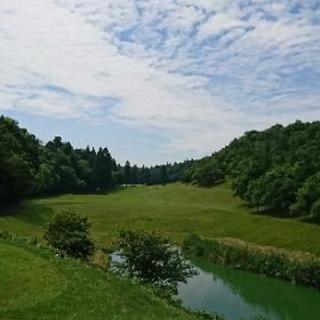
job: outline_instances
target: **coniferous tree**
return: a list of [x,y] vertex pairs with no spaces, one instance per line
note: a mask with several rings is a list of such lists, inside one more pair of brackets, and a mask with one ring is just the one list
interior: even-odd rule
[[113,165],[112,158],[107,148],[102,149],[101,147],[97,153],[97,154],[93,172],[94,178],[94,182],[95,190],[98,191],[104,191],[112,187],[113,183],[112,178],[112,167]]
[[124,180],[125,184],[130,184],[131,182],[131,166],[129,161],[126,161],[124,169]]

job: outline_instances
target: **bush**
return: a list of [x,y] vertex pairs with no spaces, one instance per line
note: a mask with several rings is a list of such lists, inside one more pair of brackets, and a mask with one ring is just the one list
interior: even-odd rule
[[316,174],[307,178],[307,179],[299,189],[297,192],[297,199],[295,203],[291,206],[291,210],[294,214],[301,215],[306,215],[311,213],[312,207],[317,200],[319,200],[320,196],[320,172]]
[[44,236],[45,240],[47,240],[48,244],[59,251],[59,252],[67,255],[71,257],[78,258],[85,260],[92,254],[94,248],[93,243],[89,238],[89,229],[91,224],[88,221],[87,217],[83,217],[79,215],[70,209],[54,216],[50,221]]
[[315,258],[310,258],[302,260],[295,258],[291,258],[280,252],[273,252],[275,251],[266,252],[255,249],[251,249],[246,246],[231,244],[227,244],[214,240],[203,239],[196,235],[190,235],[184,240],[183,249],[188,255],[204,258],[213,263],[229,267],[234,269],[238,269],[252,272],[281,279],[302,285],[315,288],[320,289],[320,260]]
[[117,245],[121,257],[121,261],[117,263],[117,269],[129,277],[138,279],[142,282],[151,284],[159,287],[164,288],[176,293],[178,282],[186,282],[186,279],[197,273],[190,263],[184,259],[183,255],[179,249],[171,245],[169,239],[156,232],[137,231],[127,230],[120,233]]
[[196,170],[194,172],[192,176],[192,180],[201,186],[203,186],[208,187],[213,185],[224,180],[225,176],[223,172],[215,161],[208,161],[203,164],[198,166]]

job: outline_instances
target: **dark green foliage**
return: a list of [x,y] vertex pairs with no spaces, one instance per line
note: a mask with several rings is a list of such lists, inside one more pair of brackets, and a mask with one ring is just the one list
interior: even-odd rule
[[295,201],[296,197],[297,184],[295,180],[296,175],[295,168],[285,165],[270,170],[256,180],[250,181],[247,192],[242,196],[246,200],[250,207],[256,207],[258,212],[260,207],[267,208],[272,210],[276,209],[280,209],[284,212],[287,212],[291,204]]
[[135,164],[131,169],[130,176],[130,182],[134,184],[137,183],[138,179],[138,168]]
[[128,160],[125,164],[124,171],[124,182],[127,184],[132,183],[131,174],[131,166],[129,161]]
[[298,121],[286,127],[276,125],[264,131],[259,132],[255,131],[248,132],[238,139],[233,140],[229,145],[211,156],[195,162],[193,166],[187,170],[185,182],[195,182],[201,185],[206,185],[217,179],[214,174],[219,173],[219,178],[223,179],[223,174],[231,178],[235,195],[245,200],[248,206],[255,208],[259,211],[272,211],[281,215],[286,214],[306,215],[311,213],[311,208],[314,202],[320,199],[320,122],[304,123]]
[[285,254],[272,251],[267,252],[251,249],[246,246],[226,244],[215,240],[209,240],[203,239],[195,235],[191,235],[184,240],[183,249],[187,254],[205,258],[211,262],[237,269],[253,272],[281,279],[306,286],[320,289],[320,263],[319,259],[312,258],[300,260],[296,258],[290,258]]
[[188,174],[190,182],[193,182],[201,186],[212,186],[215,184],[223,181],[225,177],[224,173],[218,163],[214,158],[206,158],[199,162],[196,162],[196,165],[195,165],[190,168],[189,169]]
[[34,185],[34,176],[39,167],[39,158],[40,148],[38,140],[24,129],[19,128],[18,123],[11,119],[1,116],[0,119],[0,203],[9,202],[13,200],[22,198],[29,195]]
[[121,183],[128,184],[145,184],[150,185],[161,184],[165,184],[179,181],[183,181],[187,182],[185,177],[186,173],[186,170],[192,166],[195,160],[187,160],[182,163],[169,163],[162,165],[158,165],[149,167],[141,166],[143,167],[131,166],[129,161],[127,161],[124,167],[118,167],[117,171],[117,175],[121,177]]
[[65,193],[104,192],[112,188],[115,184],[120,182],[113,179],[118,177],[117,172],[118,168],[114,160],[111,156],[107,148],[100,148],[98,152],[88,147],[85,149],[74,149],[69,142],[63,142],[61,137],[56,137],[44,146],[32,135],[28,133],[26,129],[21,129],[14,120],[1,116],[0,119],[0,203],[15,201],[27,196],[36,195],[45,195]]
[[136,278],[143,282],[164,288],[168,288],[175,293],[178,282],[185,282],[187,278],[195,274],[195,271],[190,263],[185,260],[179,249],[173,246],[167,238],[158,233],[153,232],[127,230],[120,233],[117,245],[122,261],[118,264],[117,268],[127,276]]
[[65,211],[60,214],[56,214],[49,222],[44,237],[48,244],[59,251],[59,252],[75,258],[86,259],[92,254],[93,248],[93,242],[89,238],[89,229],[91,224],[88,221],[88,219],[77,214],[71,210]]
[[52,141],[48,142],[44,148],[42,148],[42,158],[41,165],[38,177],[38,189],[34,192],[45,194],[51,194],[73,192],[78,192],[85,188],[86,184],[80,175],[80,169],[77,168],[79,160],[71,144],[67,142],[62,142],[62,137],[55,137]]
[[102,191],[110,189],[113,185],[113,179],[112,175],[113,165],[113,160],[107,148],[102,149],[101,147],[97,153],[93,168],[93,179],[92,188],[96,191]]
[[297,195],[297,200],[295,204],[291,206],[291,211],[295,213],[306,214],[310,213],[316,216],[317,214],[317,206],[316,202],[320,202],[320,171],[318,173],[307,178],[306,180],[298,190]]
[[304,183],[308,178],[320,170],[320,122],[305,123],[297,122],[286,127],[278,125],[261,132],[249,132],[239,139],[234,140],[231,144],[219,153],[218,157],[220,162],[224,163],[227,173],[233,178],[235,194],[246,200],[249,206],[260,208],[267,210],[279,210],[280,213],[288,212],[290,207],[295,208],[290,212],[301,215],[310,213],[310,209],[300,205],[295,205],[297,198],[297,191]]
[[97,151],[88,147],[85,149],[74,149],[70,143],[62,141],[61,137],[55,137],[53,141],[48,142],[42,153],[42,161],[38,175],[38,188],[35,193],[44,194],[71,193],[96,192],[102,192],[110,189],[114,186],[113,175],[114,165],[113,160],[107,148],[101,148]]

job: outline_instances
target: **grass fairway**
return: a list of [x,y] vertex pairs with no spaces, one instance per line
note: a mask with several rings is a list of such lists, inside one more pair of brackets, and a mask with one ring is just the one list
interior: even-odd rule
[[191,320],[195,318],[181,310],[171,307],[139,286],[103,271],[86,266],[76,260],[56,260],[51,253],[43,249],[38,249],[27,245],[7,243],[0,240],[0,265],[1,269],[0,276],[0,320],[56,320],[60,319],[95,320],[129,320],[158,320]]
[[45,260],[31,252],[15,246],[3,244],[0,243],[0,259],[1,263],[0,284],[1,282],[0,291],[0,309],[10,309],[20,305],[27,306],[31,306],[47,300],[51,300],[60,294],[66,286],[66,279],[57,269]]
[[182,240],[185,235],[191,232],[210,238],[221,237],[227,237],[239,239],[261,245],[269,245],[291,250],[299,250],[320,255],[320,226],[302,222],[298,220],[277,218],[253,214],[247,210],[239,199],[232,197],[232,191],[227,183],[213,188],[200,188],[190,185],[173,184],[165,186],[143,186],[131,187],[106,195],[65,195],[56,197],[33,200],[26,202],[19,208],[9,208],[3,209],[0,219],[0,228],[22,235],[31,235],[42,236],[43,226],[49,217],[54,213],[72,207],[78,212],[87,215],[92,222],[92,235],[95,239],[105,243],[110,242],[116,235],[119,229],[127,227],[136,227],[161,230],[177,241]]

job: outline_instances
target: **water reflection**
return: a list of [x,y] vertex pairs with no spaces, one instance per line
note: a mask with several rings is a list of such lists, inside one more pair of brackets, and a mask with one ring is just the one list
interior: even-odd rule
[[217,312],[224,315],[231,320],[236,320],[261,315],[270,320],[320,320],[320,292],[316,290],[293,285],[289,283],[275,279],[267,278],[245,272],[232,270],[215,266],[210,267],[202,265],[198,275],[190,279],[187,284],[179,284],[178,290],[180,298],[185,306],[194,310],[204,310],[208,312]]

